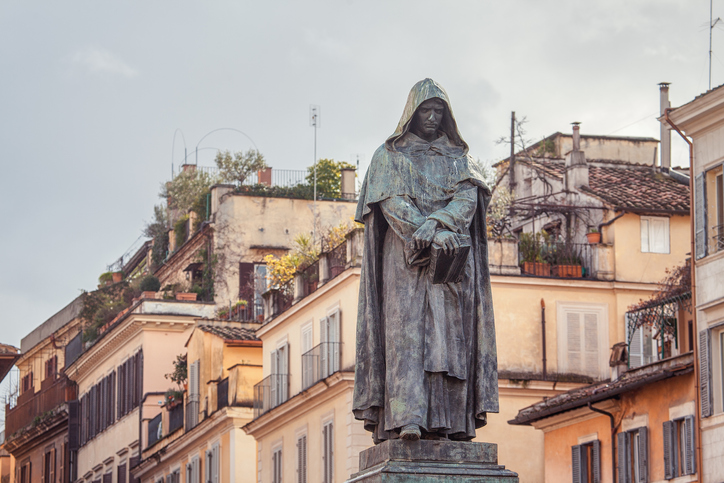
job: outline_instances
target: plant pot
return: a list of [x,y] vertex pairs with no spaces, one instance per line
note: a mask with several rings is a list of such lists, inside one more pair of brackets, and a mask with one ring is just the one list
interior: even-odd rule
[[523,273],[531,275],[540,276],[550,276],[550,267],[548,263],[536,262],[523,262]]
[[143,299],[156,299],[156,292],[152,291],[143,291],[140,298]]
[[552,274],[554,277],[567,278],[582,278],[582,265],[556,265],[552,267]]
[[601,234],[600,232],[597,232],[593,233],[587,233],[586,236],[589,244],[597,244],[601,242]]
[[112,275],[112,279],[113,283],[118,283],[122,281],[123,277],[123,273],[121,272],[114,272]]
[[176,300],[181,301],[196,301],[197,299],[197,295],[199,294],[193,293],[177,293],[176,296]]

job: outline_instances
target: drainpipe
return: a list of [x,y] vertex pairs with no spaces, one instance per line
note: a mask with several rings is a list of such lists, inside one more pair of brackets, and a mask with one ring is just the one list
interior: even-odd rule
[[588,402],[588,406],[589,410],[608,416],[610,420],[611,434],[611,447],[612,469],[612,481],[616,481],[616,465],[615,454],[616,456],[615,447],[615,423],[614,416],[610,413],[606,411],[593,407],[591,402]]
[[542,339],[542,372],[544,382],[547,378],[547,365],[546,348],[545,311],[545,303],[543,298],[541,298],[541,317]]
[[[625,211],[622,212],[622,213],[613,218],[607,222],[599,224],[598,226],[598,230],[601,234],[602,236],[602,229],[604,226],[608,226],[610,225],[618,219],[625,215]],[[600,241],[603,242],[603,240]]]
[[[696,330],[694,336],[698,333],[696,302],[695,254],[696,254],[695,248],[694,209],[694,198],[693,189],[696,185],[690,181],[690,204],[691,268],[691,285],[693,313],[693,325]],[[696,417],[698,429],[697,450],[697,473],[701,475],[703,459],[702,458],[702,447],[701,445],[702,437],[700,409],[701,408],[699,375],[701,374],[699,351],[699,346],[696,339],[693,341],[695,368],[696,372],[695,381],[696,400],[697,406]],[[677,132],[689,146],[690,176],[690,180],[694,181],[694,169],[693,162],[694,158],[693,143],[686,137],[675,123],[670,119],[669,115],[673,108],[668,108],[664,110],[664,117],[667,123],[677,131]]]

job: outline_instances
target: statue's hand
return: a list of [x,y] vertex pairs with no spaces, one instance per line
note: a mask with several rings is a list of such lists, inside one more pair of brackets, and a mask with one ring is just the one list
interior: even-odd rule
[[457,236],[454,232],[450,231],[438,231],[434,236],[434,242],[438,245],[442,247],[445,254],[450,255],[455,255],[459,247],[459,241]]
[[427,220],[423,225],[418,228],[412,236],[412,240],[417,250],[421,250],[429,246],[432,241],[436,231],[438,223],[436,220]]

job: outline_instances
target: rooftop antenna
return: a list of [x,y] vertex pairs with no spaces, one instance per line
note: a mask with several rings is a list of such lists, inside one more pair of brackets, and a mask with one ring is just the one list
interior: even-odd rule
[[713,29],[717,23],[721,21],[721,18],[718,17],[717,19],[713,20],[713,0],[710,0],[710,17],[709,28],[710,32],[709,45],[709,79],[708,90],[711,90],[711,83],[712,61],[712,35]]
[[313,201],[313,241],[316,241],[316,216],[317,186],[317,128],[321,127],[321,109],[319,105],[314,105],[310,104],[310,124],[314,129],[314,162],[313,166],[314,174]]

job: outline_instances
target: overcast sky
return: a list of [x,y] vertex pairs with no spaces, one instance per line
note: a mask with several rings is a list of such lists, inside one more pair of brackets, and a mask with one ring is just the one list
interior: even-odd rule
[[[535,141],[556,131],[570,132],[570,121],[582,121],[582,133],[659,137],[657,82],[670,81],[672,105],[679,106],[707,89],[709,0],[611,0],[604,2],[544,1],[272,1],[38,2],[3,0],[0,4],[0,212],[3,222],[0,241],[0,341],[18,346],[21,338],[76,297],[82,289],[94,289],[99,275],[135,242],[152,213],[160,185],[183,160],[184,142],[192,161],[194,147],[246,150],[254,143],[274,168],[303,169],[313,162],[313,130],[309,125],[309,104],[321,105],[321,127],[318,132],[318,156],[360,162],[364,170],[374,150],[394,131],[411,85],[430,76],[446,87],[461,131],[474,156],[487,163],[505,157],[508,148],[494,143],[509,131],[510,110],[528,118],[528,137]],[[713,85],[724,83],[724,29],[714,29]],[[673,166],[687,164],[686,147],[675,138]],[[199,165],[213,165],[214,149],[199,152]],[[201,140],[206,133],[225,126],[242,131],[218,131]],[[724,13],[720,0],[715,1],[714,18]]]

